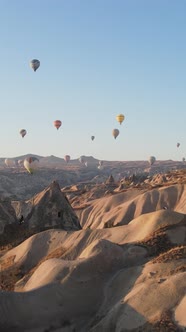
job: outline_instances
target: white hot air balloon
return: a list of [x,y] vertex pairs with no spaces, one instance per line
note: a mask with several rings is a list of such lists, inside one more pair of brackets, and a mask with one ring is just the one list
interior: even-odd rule
[[5,161],[4,161],[7,167],[11,167],[15,166],[15,163],[13,159],[7,158],[6,157]]
[[32,174],[35,172],[39,165],[39,159],[38,159],[35,157],[28,157],[30,158],[26,158],[24,161],[24,166],[29,173]]
[[154,156],[150,156],[149,158],[149,162],[151,166],[155,163],[156,159]]
[[18,164],[20,167],[24,166],[23,163],[24,165],[24,161],[25,160],[21,159],[19,161],[18,159]]

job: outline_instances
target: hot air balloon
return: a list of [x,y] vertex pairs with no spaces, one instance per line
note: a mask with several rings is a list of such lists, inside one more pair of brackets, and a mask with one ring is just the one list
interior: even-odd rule
[[5,162],[6,166],[11,167],[15,166],[15,163],[13,159],[7,158],[6,158],[4,162]]
[[95,138],[95,136],[91,136],[91,137],[92,142]]
[[65,155],[64,158],[64,160],[68,163],[70,160],[70,155]]
[[156,159],[154,156],[150,156],[149,158],[149,162],[151,166],[155,163]]
[[19,161],[18,159],[18,164],[20,167],[23,166],[24,160],[20,159]]
[[80,163],[84,164],[85,163],[85,159],[82,155],[79,159]]
[[180,143],[177,143],[177,147],[181,146],[180,145]]
[[55,120],[54,122],[54,126],[58,129],[57,130],[61,127],[62,123],[60,120]]
[[24,166],[29,173],[32,174],[33,174],[38,167],[39,163],[39,160],[35,157],[28,157],[30,158],[26,158],[24,161]]
[[22,137],[23,139],[24,137],[27,133],[28,132],[24,129],[21,129],[20,132],[19,132]]
[[126,117],[122,114],[120,114],[116,116],[116,119],[120,124],[121,125],[125,118]]
[[113,129],[112,134],[114,136],[115,140],[119,134],[119,130],[117,129]]
[[36,59],[34,59],[30,61],[30,66],[35,72],[39,67],[40,65],[40,61]]

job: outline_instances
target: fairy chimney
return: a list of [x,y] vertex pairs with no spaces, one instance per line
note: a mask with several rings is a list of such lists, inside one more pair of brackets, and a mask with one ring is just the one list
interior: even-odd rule
[[81,229],[81,227],[78,218],[74,212],[67,198],[60,188],[59,184],[54,180],[47,188],[35,196],[27,202],[31,207],[29,213],[26,215],[24,215],[24,209],[23,207],[22,214],[25,220],[25,224],[27,224],[29,229],[33,229],[43,230],[53,228],[58,228],[66,230],[77,230]]

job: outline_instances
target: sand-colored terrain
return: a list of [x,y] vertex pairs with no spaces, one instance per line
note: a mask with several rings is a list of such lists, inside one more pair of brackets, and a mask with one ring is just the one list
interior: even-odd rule
[[[155,331],[160,332],[185,331],[186,325],[186,211],[185,204],[186,200],[185,173],[181,171],[163,176],[154,176],[146,182],[127,183],[124,190],[119,183],[86,184],[82,186],[78,185],[60,189],[57,183],[53,183],[30,199],[0,206],[0,213],[3,217],[0,240],[1,244],[0,262],[1,266],[0,315],[0,331],[41,332],[47,331],[82,332],[114,331],[119,332]],[[19,214],[24,214],[26,221],[22,224],[17,223]],[[62,212],[59,217],[57,212]]]

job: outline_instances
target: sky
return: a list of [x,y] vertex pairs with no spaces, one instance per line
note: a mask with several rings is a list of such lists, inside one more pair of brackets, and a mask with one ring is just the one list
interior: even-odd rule
[[[53,155],[63,158],[67,153],[74,159],[84,155],[106,160],[146,160],[152,155],[159,160],[180,160],[186,156],[186,14],[186,0],[60,0],[0,0],[0,59],[1,63],[0,80],[0,157],[9,158],[31,153],[43,156]],[[33,59],[37,59],[41,62],[39,68],[35,73],[28,64]],[[116,116],[121,113],[126,117],[121,126],[116,120]],[[59,130],[54,127],[53,121],[58,119],[63,122]],[[119,129],[120,133],[116,139],[111,135],[114,128]],[[27,134],[23,139],[19,133],[21,129],[27,129]],[[180,147],[175,146],[180,142]],[[91,140],[93,134],[95,139]]]

